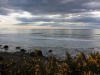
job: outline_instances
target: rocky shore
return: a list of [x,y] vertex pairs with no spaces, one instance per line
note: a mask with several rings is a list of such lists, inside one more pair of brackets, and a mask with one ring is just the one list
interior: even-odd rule
[[[10,45],[0,45],[0,55],[1,55],[5,58],[6,57],[10,57],[11,56],[11,57],[16,56],[14,57],[18,56],[16,57],[26,56],[31,57],[35,56],[36,51],[38,54],[36,55],[48,57],[52,55],[56,57],[56,58],[60,60],[64,58],[65,56],[66,58],[66,52],[69,52],[73,57],[80,53],[80,51],[86,54],[87,55],[91,53],[91,52],[100,52],[99,49],[100,51],[100,48],[84,48],[86,49],[80,48],[73,48],[75,49],[71,48],[73,49],[69,48],[71,49],[60,47],[38,47],[34,46],[30,47],[27,48],[27,47],[14,46]],[[10,55],[14,55],[12,56]]]
[[[1,46],[1,47],[3,51],[0,52],[0,75],[45,75],[43,74],[48,75],[58,75],[59,72],[59,75],[75,75],[73,74],[78,75],[99,75],[100,73],[100,53],[96,52],[98,53],[93,52],[95,53],[90,53],[89,56],[87,56],[82,52],[81,52],[73,58],[72,55],[67,52],[66,53],[66,57],[61,60],[59,60],[54,56],[47,57],[43,55],[43,51],[41,50],[38,49],[40,48],[35,48],[35,50],[31,52],[30,53],[20,47],[16,47],[14,48],[19,50],[20,51],[12,52],[7,52],[8,49],[9,51],[9,46],[7,45],[3,46]],[[53,50],[49,50],[48,53],[53,53]]]

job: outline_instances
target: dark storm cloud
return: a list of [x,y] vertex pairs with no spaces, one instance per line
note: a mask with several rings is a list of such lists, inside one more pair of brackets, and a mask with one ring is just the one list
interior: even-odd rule
[[7,10],[8,8],[4,6],[6,6],[5,3],[6,0],[0,0],[0,15],[6,15],[10,12]]
[[3,8],[0,8],[0,15],[8,15],[6,14],[10,13],[10,11]]
[[[49,22],[47,23],[40,24],[41,26],[45,26],[49,25],[54,26],[60,26],[62,21],[64,24],[65,22],[78,23],[82,22],[83,23],[92,23],[94,24],[99,23],[96,25],[99,25],[100,17],[92,17],[94,16],[87,14],[88,15],[83,15],[80,13],[85,13],[93,11],[99,11],[100,9],[100,4],[99,6],[100,0],[94,0],[96,1],[92,0],[0,0],[0,15],[7,15],[7,14],[16,12],[19,13],[25,11],[32,14],[33,15],[37,15],[35,16],[42,15],[53,15],[60,14],[61,16],[57,18],[56,17],[54,18],[43,17],[31,18],[27,18],[23,17],[23,18],[16,17],[16,21],[17,20],[21,22],[15,25],[26,25],[31,24],[35,22]],[[78,14],[82,15],[78,17],[67,18],[65,18],[70,16],[65,16],[66,14],[70,14],[74,15],[73,14],[77,16],[77,14]],[[13,12],[11,11],[9,10],[13,10]],[[63,24],[62,26],[64,26]],[[51,23],[52,22],[54,23]]]
[[33,14],[54,14],[61,13],[59,14],[74,13],[85,12],[90,10],[93,8],[90,8],[90,9],[85,6],[86,3],[91,2],[91,0],[0,0],[1,4],[0,2],[1,5],[0,6],[4,7],[4,8],[16,10],[21,10],[29,12]]

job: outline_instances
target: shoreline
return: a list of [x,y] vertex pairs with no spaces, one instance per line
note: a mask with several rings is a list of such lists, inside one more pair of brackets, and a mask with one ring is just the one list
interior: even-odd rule
[[[82,52],[78,53],[78,55],[76,55],[73,59],[72,55],[67,52],[66,53],[66,57],[61,60],[58,59],[54,56],[50,56],[48,57],[40,55],[32,56],[34,57],[28,56],[31,54],[25,54],[21,52],[12,52],[14,53],[8,52],[0,52],[0,75],[26,75],[24,74],[30,75],[34,73],[37,73],[33,75],[44,75],[44,74],[48,75],[52,75],[60,73],[63,75],[67,75],[65,74],[72,75],[76,74],[79,75],[89,75],[87,74],[91,75],[91,74],[95,75],[99,75],[100,73],[100,66],[99,62],[100,64],[99,58],[100,60],[100,53],[90,53],[89,56],[87,56]],[[38,52],[39,50],[37,49],[34,51]],[[92,66],[95,69],[91,69]],[[53,51],[48,51],[51,52]]]
[[[25,49],[26,51],[26,53],[30,53],[35,51],[36,47],[37,48],[42,51],[43,56],[48,57],[52,55],[56,57],[57,59],[62,60],[65,56],[66,58],[66,52],[70,53],[73,57],[80,53],[81,52],[83,52],[86,56],[93,52],[100,52],[100,48],[71,48],[57,47],[50,47],[36,46],[32,46],[28,47],[24,46],[19,46],[15,45],[17,46],[13,45],[9,45],[8,44],[9,48],[8,50],[4,50],[3,46],[4,48],[4,43],[1,47],[0,45],[0,52],[6,52],[11,53],[20,52],[21,49]],[[20,49],[16,49],[16,47],[20,47]],[[50,52],[49,54],[49,50],[52,50],[51,54]]]

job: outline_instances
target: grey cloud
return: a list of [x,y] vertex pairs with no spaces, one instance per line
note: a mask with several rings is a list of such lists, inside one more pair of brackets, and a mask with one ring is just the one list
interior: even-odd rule
[[[55,18],[57,17],[53,18],[43,17],[31,18],[27,18],[23,17],[21,18],[17,17],[16,20],[21,21],[17,24],[15,25],[24,25],[33,24],[34,22],[38,22],[43,21],[41,22],[46,22],[48,23],[39,24],[42,26],[46,26],[48,25],[55,26],[66,26],[62,24],[62,25],[61,24],[60,22],[65,23],[65,22],[76,23],[81,23],[79,22],[86,23],[90,23],[90,24],[92,23],[96,25],[100,25],[99,22],[100,24],[99,20],[100,22],[100,17],[93,17],[93,16],[89,14],[85,15],[80,14],[83,13],[85,13],[93,11],[97,10],[96,11],[100,10],[100,6],[98,5],[96,5],[96,4],[100,3],[100,0],[95,0],[93,4],[93,0],[0,0],[0,15],[6,15],[10,13],[14,13],[12,12],[8,9],[12,9],[14,11],[19,13],[23,11],[26,11],[32,14],[33,15],[44,15],[48,14],[49,15],[55,14],[59,14],[62,16]],[[76,15],[76,17],[69,18],[69,19],[65,17],[70,17],[68,16],[64,16],[68,14],[70,14],[74,15],[72,14]],[[77,17],[77,14],[79,14],[82,16],[78,17]],[[90,6],[93,5],[94,5],[95,4],[95,6]],[[74,26],[73,24],[72,26]],[[52,22],[54,23],[51,23]],[[71,27],[71,24],[70,25]]]
[[6,14],[10,13],[10,11],[3,8],[0,8],[0,15],[8,15]]
[[100,10],[100,0],[96,0],[94,1],[88,2],[82,5],[88,9],[96,10]]
[[15,18],[19,21],[24,22],[39,22],[41,21],[46,22],[50,22],[54,20],[49,18],[44,18],[40,17],[42,18]]
[[94,28],[99,29],[100,27],[97,23],[96,27],[92,22],[91,25],[82,26],[78,25],[77,26],[74,24],[69,24],[71,25],[66,24],[54,23],[44,23],[39,25],[40,26],[49,26],[54,27],[58,27],[69,28],[67,27],[72,28]]
[[[91,8],[86,7],[86,4],[91,2],[91,0],[69,0],[71,1],[67,0],[0,0],[0,8],[3,8],[1,7],[8,9],[12,9],[16,11],[23,10],[21,11],[26,11],[32,14],[62,14],[75,13],[88,12],[86,11],[94,10],[94,7],[93,9]],[[9,13],[8,11],[7,13]]]
[[16,18],[17,20],[21,22],[22,23],[18,23],[18,25],[22,25],[31,23],[40,22],[42,21],[43,23],[38,26],[49,26],[47,25],[56,26],[62,26],[62,25],[58,23],[60,22],[66,22],[66,19],[58,19],[48,18],[44,18],[40,17],[42,18]]
[[[85,3],[92,1],[90,0],[73,0],[69,1],[69,0],[65,2],[62,2],[65,0],[3,0],[5,1],[1,0],[0,1],[3,1],[0,3],[2,6],[3,7],[4,7],[8,9],[19,10],[21,10],[29,12],[33,14],[55,14],[60,13],[61,14],[72,13],[76,13],[89,11],[89,8],[87,11],[87,7],[83,6],[83,4],[87,4]],[[91,8],[90,9],[91,11]]]
[[[100,28],[99,25],[100,25],[100,18],[95,18],[95,17],[86,17],[86,16],[75,17],[70,19],[65,19],[64,17],[63,19],[56,18],[56,19],[53,18],[53,19],[50,19],[50,18],[43,18],[41,17],[41,18],[17,18],[17,20],[21,22],[15,25],[28,25],[28,24],[32,24],[35,25],[35,22],[39,22],[42,21],[43,23],[42,24],[39,24],[39,26],[51,26],[51,27],[75,27],[76,26],[85,28],[85,26],[87,27],[90,27],[91,26],[92,29],[94,27],[94,28]],[[86,25],[83,26],[78,26],[77,23],[81,23],[81,22],[83,23],[86,24]],[[89,24],[87,25],[87,24]],[[67,22],[67,23],[66,23]],[[68,23],[69,23],[69,24]],[[95,27],[96,26],[96,27]]]
[[38,26],[46,26],[57,27],[65,27],[65,25],[64,24],[56,23],[43,23]]
[[[38,22],[42,21],[43,22],[51,22],[58,23],[63,22],[61,23],[67,22],[71,22],[75,23],[76,21],[76,23],[80,22],[85,23],[100,23],[100,17],[94,17],[91,15],[88,16],[82,15],[78,17],[77,16],[75,17],[69,18],[71,19],[65,18],[66,16],[64,17],[65,16],[61,16],[57,18],[56,17],[54,18],[43,17],[35,18],[29,18],[21,17],[23,18],[19,17],[21,18],[16,18],[17,20],[25,23],[26,22],[27,23]],[[69,16],[67,16],[67,17],[68,17]]]
[[80,16],[82,17],[74,18],[70,21],[78,22],[89,23],[100,23],[100,17],[92,17],[84,16]]
[[30,24],[29,22],[21,22],[14,25],[18,25],[21,26],[19,25],[24,26]]

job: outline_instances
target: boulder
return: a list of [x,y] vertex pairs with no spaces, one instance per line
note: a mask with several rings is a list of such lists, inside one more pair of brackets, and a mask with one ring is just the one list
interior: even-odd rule
[[20,49],[22,47],[16,47],[16,49]]
[[8,49],[9,47],[10,46],[6,45],[5,44],[4,49]]
[[42,51],[41,50],[37,50],[39,51],[31,52],[30,55],[31,57],[38,56],[43,56]]
[[35,50],[36,56],[43,56],[41,49],[40,51],[39,48],[36,48]]
[[27,51],[25,49],[21,49],[20,52],[25,53]]
[[51,50],[47,51],[50,53],[53,51]]
[[36,53],[37,56],[43,56],[41,49],[40,51],[39,49]]
[[36,56],[35,52],[31,52],[29,55],[32,57]]

